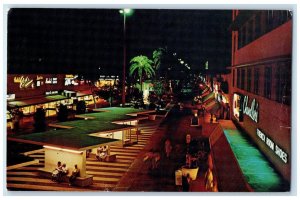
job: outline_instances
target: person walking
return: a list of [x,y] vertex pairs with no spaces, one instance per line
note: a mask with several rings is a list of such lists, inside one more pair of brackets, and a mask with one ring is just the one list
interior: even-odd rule
[[169,158],[172,150],[172,146],[170,141],[168,138],[165,142],[165,149],[166,157]]
[[182,183],[183,191],[186,192],[190,191],[190,188],[191,178],[189,173],[187,173],[185,177],[184,175],[182,178]]

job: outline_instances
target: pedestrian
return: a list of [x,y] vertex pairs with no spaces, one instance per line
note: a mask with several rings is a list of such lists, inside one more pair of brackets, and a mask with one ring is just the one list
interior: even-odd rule
[[207,171],[205,174],[205,180],[204,178],[205,182],[205,187],[207,191],[212,191],[213,187],[213,174],[211,169],[209,167]]
[[169,139],[168,138],[165,142],[165,149],[166,157],[169,158],[170,156],[171,150],[172,152],[172,147],[171,143]]
[[190,188],[191,178],[189,173],[187,173],[185,177],[184,174],[182,178],[182,183],[183,191],[186,192],[190,191]]
[[71,175],[69,179],[69,181],[70,185],[69,183],[70,187],[72,184],[73,186],[76,179],[77,176],[78,178],[80,171],[77,166],[77,164],[74,165],[74,170],[73,170]]

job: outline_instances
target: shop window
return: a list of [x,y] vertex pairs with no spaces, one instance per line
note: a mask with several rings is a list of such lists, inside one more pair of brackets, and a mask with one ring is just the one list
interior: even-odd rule
[[264,80],[264,95],[265,97],[270,99],[271,97],[271,92],[272,76],[272,68],[270,67],[265,67]]
[[258,95],[259,93],[259,88],[258,90],[259,86],[259,70],[260,69],[256,68],[254,70],[254,86],[253,90],[254,94]]
[[252,69],[247,69],[247,91],[250,92],[251,92],[251,88],[252,78]]
[[276,79],[276,101],[277,101],[284,104],[290,105],[291,99],[291,66],[290,62],[287,62],[283,63],[283,62],[278,64],[275,77]]

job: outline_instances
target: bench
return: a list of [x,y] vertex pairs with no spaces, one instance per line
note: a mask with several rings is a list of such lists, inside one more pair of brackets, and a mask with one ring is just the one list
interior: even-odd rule
[[[93,176],[91,175],[87,175],[84,177],[76,177],[75,182],[74,180],[74,185],[82,187],[85,187],[93,184]],[[52,179],[52,173],[54,168],[52,169],[39,168],[38,171],[40,176]],[[69,170],[69,173],[66,175],[61,177],[61,181],[69,183],[69,179],[72,173],[73,172]]]

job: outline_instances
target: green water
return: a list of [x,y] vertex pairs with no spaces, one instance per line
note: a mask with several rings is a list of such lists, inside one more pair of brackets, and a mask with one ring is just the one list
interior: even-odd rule
[[260,151],[243,135],[242,135],[240,131],[236,130],[224,130],[227,139],[233,151],[242,171],[244,175],[246,180],[253,189],[257,192],[265,192],[284,191],[286,190],[286,186],[285,182],[282,178],[273,168]]

